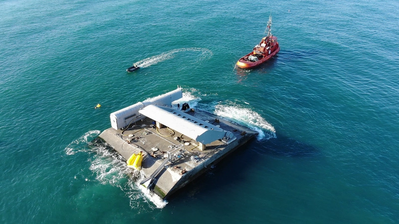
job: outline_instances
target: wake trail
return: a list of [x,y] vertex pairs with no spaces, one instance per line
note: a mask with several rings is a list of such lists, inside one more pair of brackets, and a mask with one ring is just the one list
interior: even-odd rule
[[144,68],[151,66],[170,59],[173,59],[177,53],[182,52],[188,51],[193,52],[198,52],[202,53],[199,56],[199,61],[206,60],[204,59],[209,59],[214,54],[209,49],[203,48],[182,48],[178,49],[175,49],[158,55],[146,58],[135,63],[133,64],[139,67]]

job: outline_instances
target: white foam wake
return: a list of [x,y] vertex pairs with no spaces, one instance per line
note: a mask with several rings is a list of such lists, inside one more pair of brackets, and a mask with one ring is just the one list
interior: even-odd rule
[[[257,139],[260,140],[265,138],[268,139],[272,138],[276,138],[275,128],[256,112],[250,109],[237,106],[238,105],[232,106],[219,104],[215,106],[215,112],[218,116],[225,117],[237,122],[245,125],[249,128],[258,132],[259,133]],[[263,130],[267,130],[267,137]]]
[[[121,155],[112,150],[108,149],[105,145],[101,144],[93,143],[100,133],[97,129],[86,133],[82,136],[70,143],[65,149],[66,155],[74,155],[79,152],[88,153],[91,155],[89,159],[90,163],[89,169],[92,171],[93,176],[84,175],[82,178],[86,181],[92,181],[93,177],[101,184],[114,186],[122,190],[129,198],[129,203],[132,208],[142,207],[142,201],[155,205],[158,208],[162,208],[166,206],[167,202],[156,195],[150,192],[139,184],[141,175],[132,169],[126,166],[125,162]],[[80,178],[81,174],[76,174],[75,179]]]
[[199,56],[199,60],[203,60],[208,59],[213,55],[212,51],[209,50],[205,48],[182,48],[178,49],[175,49],[158,55],[147,58],[146,58],[135,63],[134,64],[142,68],[145,68],[158,63],[161,62],[171,59],[175,57],[176,53],[187,51],[195,52],[199,52],[201,53]]
[[[216,101],[205,104],[199,105],[199,109],[201,109],[225,118],[233,122],[238,123],[258,132],[257,140],[276,138],[276,132],[274,127],[264,119],[261,115],[254,111],[250,109],[235,103],[228,102],[225,104],[219,101]],[[217,96],[217,94],[205,94],[200,92],[194,88],[191,88],[183,91],[183,98],[186,98],[189,103],[190,107],[194,107],[198,105],[201,100],[201,98],[194,95],[207,96]]]
[[194,108],[199,104],[197,103],[202,100],[200,99],[202,98],[196,97],[192,94],[189,92],[183,92],[182,102],[183,101],[184,101],[188,103],[190,107],[190,108]]
[[80,151],[85,151],[87,148],[88,144],[90,144],[100,133],[100,131],[98,130],[93,130],[85,133],[84,135],[73,141],[67,146],[66,145],[65,151],[67,155],[72,155]]
[[[129,203],[132,208],[140,207],[140,201],[151,202],[158,208],[163,208],[169,203],[147,189],[140,185],[143,175],[137,171],[135,171],[131,168],[127,167],[125,163],[119,155],[117,156],[107,153],[100,153],[94,160],[90,166],[90,170],[96,174],[96,178],[99,182],[103,184],[108,184],[120,188],[130,199]],[[127,184],[123,183],[127,180]]]

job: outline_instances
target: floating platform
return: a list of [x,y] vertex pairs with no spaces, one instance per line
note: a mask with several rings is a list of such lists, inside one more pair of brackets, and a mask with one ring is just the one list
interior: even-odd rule
[[230,122],[208,112],[191,109],[188,104],[182,101],[182,93],[180,88],[168,93],[133,105],[111,114],[111,127],[102,132],[99,137],[127,160],[134,154],[143,153],[144,157],[142,161],[141,173],[144,177],[140,184],[152,191],[162,198],[166,199],[175,192],[183,187],[210,168],[210,167],[257,135],[257,133],[245,127]]

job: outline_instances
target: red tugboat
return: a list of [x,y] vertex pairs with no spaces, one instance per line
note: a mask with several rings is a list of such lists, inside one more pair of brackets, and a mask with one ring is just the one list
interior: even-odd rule
[[241,68],[244,69],[248,69],[256,67],[265,62],[273,57],[278,53],[280,49],[279,45],[277,41],[277,37],[273,36],[271,33],[272,18],[270,15],[269,20],[267,26],[267,36],[262,38],[261,42],[253,48],[253,52],[250,53],[244,56],[237,61],[236,65]]

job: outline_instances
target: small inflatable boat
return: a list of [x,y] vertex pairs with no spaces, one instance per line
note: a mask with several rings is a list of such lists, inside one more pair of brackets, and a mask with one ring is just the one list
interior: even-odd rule
[[134,65],[125,70],[128,72],[132,72],[137,70],[141,67],[136,66],[138,65]]

